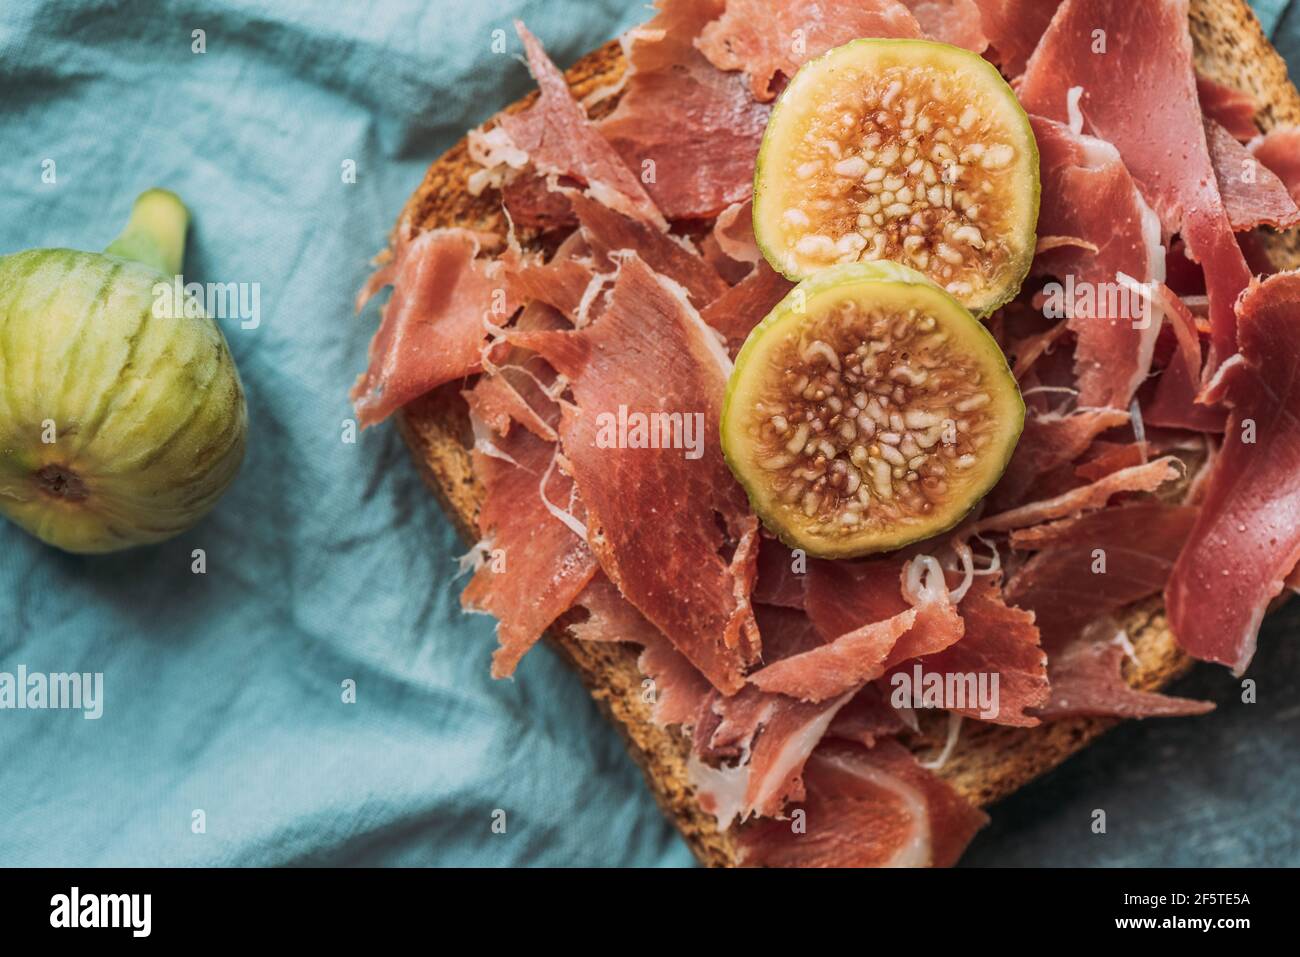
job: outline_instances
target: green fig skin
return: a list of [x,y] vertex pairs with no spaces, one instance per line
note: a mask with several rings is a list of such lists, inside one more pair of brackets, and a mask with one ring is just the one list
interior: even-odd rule
[[174,255],[139,256],[151,265],[114,255],[59,249],[30,250],[0,258],[0,512],[42,541],[73,553],[101,553],[165,540],[191,527],[214,506],[237,474],[246,448],[247,410],[239,375],[221,330],[211,319],[155,315],[155,285],[173,280],[159,269],[179,260],[185,224],[182,218],[180,247],[172,243]]
[[[849,559],[890,552],[933,538],[956,527],[998,482],[1015,451],[1024,427],[1025,407],[1019,386],[1000,346],[991,334],[964,306],[924,275],[904,265],[888,261],[838,264],[821,270],[801,282],[752,329],[736,357],[726,390],[720,424],[720,440],[725,460],[766,528],[790,547],[820,559]],[[780,366],[771,363],[771,347],[835,304],[850,300],[919,310],[942,321],[943,330],[965,355],[978,359],[984,389],[992,397],[998,423],[996,440],[983,454],[985,460],[969,472],[971,481],[939,501],[930,515],[859,533],[828,535],[813,531],[800,514],[779,502],[771,485],[770,472],[756,463],[747,415],[768,392],[781,390]]]

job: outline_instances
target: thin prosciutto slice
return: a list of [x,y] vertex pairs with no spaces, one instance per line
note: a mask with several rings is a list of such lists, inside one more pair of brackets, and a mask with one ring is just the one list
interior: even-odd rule
[[1249,282],[1250,274],[1227,217],[1212,166],[1197,94],[1186,0],[1064,0],[1028,64],[1017,93],[1027,111],[1068,123],[1071,87],[1083,88],[1077,106],[1086,130],[1113,144],[1168,233],[1180,232],[1205,272],[1211,307],[1213,362],[1216,366],[1235,351],[1234,301]]
[[485,494],[478,518],[484,561],[460,597],[464,609],[491,614],[498,619],[499,648],[493,657],[492,674],[498,678],[511,676],[520,660],[558,616],[568,610],[596,573],[597,563],[586,543],[548,509],[541,496],[569,507],[573,483],[552,467],[557,447],[520,428],[512,428],[504,438],[494,440],[494,454],[474,451],[474,470],[484,484]]
[[804,609],[804,581],[807,559],[796,557],[790,548],[775,539],[763,538],[760,545],[757,567],[757,577],[753,592],[753,600],[757,603],[797,609]]
[[730,288],[715,269],[696,252],[674,237],[640,221],[625,215],[579,193],[571,191],[569,198],[584,232],[595,254],[603,258],[627,249],[634,250],[649,267],[685,287],[693,304],[701,309]]
[[[504,435],[515,424],[521,425],[536,436],[549,442],[555,442],[558,438],[555,427],[559,417],[558,408],[541,386],[554,377],[553,370],[537,356],[519,350],[507,354],[507,363],[494,374],[482,376],[471,389],[462,391],[462,396],[466,401],[474,418],[497,434]],[[537,302],[526,307],[527,311],[539,312]]]
[[864,37],[919,38],[924,34],[915,17],[900,0],[788,0],[774,5],[767,0],[727,0],[724,13],[705,27],[695,45],[719,70],[745,71],[753,98],[764,103],[773,99],[778,91],[776,79],[778,74],[790,79],[802,64],[850,40]]
[[988,818],[940,778],[920,766],[906,749],[893,740],[883,740],[869,750],[847,742],[827,741],[808,760],[804,773],[806,796],[798,805],[804,816],[802,828],[794,828],[790,821],[757,820],[740,829],[736,836],[746,866],[809,867],[951,867]]
[[915,18],[926,37],[970,50],[976,53],[983,53],[990,43],[984,32],[980,7],[976,0],[903,0]]
[[1206,77],[1198,72],[1196,78],[1197,93],[1201,109],[1206,118],[1214,121],[1239,141],[1248,141],[1258,135],[1258,129],[1253,120],[1258,108],[1249,94]]
[[[1115,147],[1102,139],[1073,132],[1066,124],[1038,116],[1030,117],[1039,148],[1043,190],[1038,229],[1041,236],[1070,237],[1078,241],[1041,251],[1035,260],[1035,271],[1073,280],[1101,291],[1125,289],[1124,282],[1148,283],[1164,279],[1164,256],[1158,218],[1143,199]],[[1076,333],[1075,367],[1081,405],[1125,408],[1148,373],[1160,325],[1158,313],[1142,316],[1131,296],[1113,302],[1127,307],[1110,308],[1113,296],[1097,294],[1092,308],[1066,303],[1070,329]]]
[[1254,156],[1286,185],[1293,199],[1300,203],[1300,125],[1280,125],[1250,143],[1249,147]]
[[[804,764],[842,707],[853,697],[851,691],[821,702],[804,702],[750,685],[729,698],[713,691],[695,728],[695,755],[688,769],[703,807],[717,817],[722,828],[754,815],[771,816],[778,815],[789,800],[803,797],[802,773]],[[759,605],[756,610],[767,660],[787,660],[823,643],[807,616],[797,610]]]
[[996,64],[1007,77],[1015,78],[1023,73],[1027,62],[1043,35],[1058,5],[1059,0],[973,0],[981,13],[981,32],[985,34],[991,47],[986,55]]
[[652,722],[661,726],[692,724],[704,701],[712,691],[711,686],[686,658],[676,651],[660,631],[623,598],[614,585],[602,574],[597,574],[574,602],[588,611],[588,618],[569,627],[573,636],[584,641],[620,641],[639,645],[642,649],[637,662],[638,670],[651,684],[642,688],[642,694],[653,693]]
[[1205,432],[1217,432],[1223,429],[1226,417],[1224,410],[1198,401],[1201,390],[1200,380],[1203,363],[1203,349],[1196,318],[1184,301],[1166,286],[1160,285],[1153,298],[1153,308],[1160,309],[1175,339],[1175,350],[1156,383],[1152,396],[1142,401],[1142,415],[1149,425]]
[[541,91],[537,103],[521,113],[501,115],[498,122],[514,147],[526,154],[538,172],[544,175],[563,175],[579,180],[593,197],[614,209],[663,229],[667,227],[663,215],[647,193],[640,180],[589,120],[584,109],[573,99],[564,76],[546,54],[538,40],[517,20],[516,30],[524,45],[530,69]]
[[1127,425],[1130,420],[1129,413],[1116,409],[1082,409],[1069,414],[1027,415],[1021,438],[1003,476],[989,497],[989,508],[1002,509],[1018,504],[1040,476],[1079,458],[1100,434],[1110,429]]
[[730,345],[738,349],[750,332],[793,288],[793,284],[775,271],[764,260],[757,263],[748,275],[702,310],[702,318],[713,328],[724,335]]
[[745,758],[741,764],[713,767],[693,754],[687,769],[702,808],[716,817],[721,828],[728,829],[733,823],[755,817],[774,817],[781,814],[789,801],[801,799],[805,793],[803,774],[809,756],[825,735],[840,708],[851,698],[850,694],[822,703],[805,703],[781,695],[769,694],[751,686],[734,696],[714,700],[720,722],[714,735],[716,743],[742,749]]
[[980,519],[972,527],[973,533],[1008,531],[1060,518],[1077,515],[1103,507],[1115,495],[1127,492],[1150,492],[1182,475],[1182,466],[1178,459],[1171,455],[1147,463],[1116,471],[1092,483],[1065,491],[1051,498],[1030,503]]
[[391,261],[373,275],[357,298],[358,311],[382,286],[393,285],[393,293],[383,309],[381,323],[369,346],[369,367],[357,380],[350,394],[362,428],[381,422],[401,406],[444,383],[467,377],[478,371],[489,324],[499,324],[507,320],[517,304],[493,297],[504,281],[505,263],[478,258],[480,235],[464,229],[436,229],[398,242]]
[[856,742],[867,748],[873,747],[879,740],[903,732],[907,727],[901,716],[902,712],[892,706],[876,684],[870,684],[863,688],[839,710],[827,730],[826,737]]
[[547,263],[525,263],[507,272],[507,286],[511,294],[520,298],[544,303],[561,313],[570,323],[574,322],[596,270],[587,257],[562,256],[558,254]]
[[1196,518],[1197,508],[1150,501],[1102,509],[1077,518],[1065,519],[1012,532],[1009,540],[1014,549],[1037,552],[1009,579],[1005,590],[1009,602],[1034,612],[1045,644],[1052,654],[1066,645],[1093,621],[1162,590]]
[[1115,443],[1100,441],[1092,445],[1093,454],[1073,468],[1077,478],[1090,483],[1098,480],[1121,469],[1140,465],[1148,456],[1147,442],[1143,441],[1136,441],[1125,443]]
[[910,608],[884,621],[868,623],[817,648],[766,666],[753,674],[749,680],[762,690],[781,693],[806,701],[816,702],[856,691],[866,683],[883,674],[886,662],[902,635],[916,625],[917,609]]
[[1248,231],[1263,224],[1280,229],[1287,229],[1300,223],[1300,211],[1283,181],[1223,127],[1212,120],[1207,120],[1205,126],[1211,157],[1229,221],[1236,232]]
[[765,260],[758,247],[753,228],[753,207],[751,198],[727,207],[719,214],[711,232],[721,251],[736,263],[754,264]]
[[771,105],[754,101],[742,74],[719,71],[693,44],[705,24],[723,13],[722,0],[658,0],[659,14],[649,23],[630,32],[622,41],[629,69],[625,90],[615,111],[597,126],[629,167],[641,176],[651,197],[669,219],[701,219],[716,216],[729,205],[745,201],[751,192],[755,162]]
[[[908,562],[897,558],[857,562],[818,561],[810,563],[805,584],[805,606],[812,621],[829,646],[821,654],[832,661],[842,653],[834,647],[843,638],[842,650],[859,649],[869,654],[876,645],[862,641],[861,629],[915,613],[915,617],[879,661],[864,669],[872,678],[904,660],[944,650],[962,637],[963,623],[941,582],[926,578],[924,587],[904,590],[912,569]],[[942,579],[932,558],[917,557],[923,566],[934,563],[933,579]],[[814,658],[811,670],[818,670],[818,661]]]
[[[501,343],[488,350],[484,373],[471,388],[462,392],[473,416],[497,433],[504,435],[515,422],[549,443],[557,441],[556,427],[559,420],[559,407],[553,397],[555,373],[544,360],[526,350]],[[550,263],[517,266],[507,271],[507,285],[513,295],[529,300],[513,324],[513,328],[533,330],[568,328],[577,309],[577,302],[592,277],[590,266],[569,256],[573,244],[565,243]]]
[[[607,575],[623,593],[717,687],[732,694],[744,685],[743,672],[759,651],[750,600],[758,545],[757,524],[715,441],[730,362],[715,337],[686,299],[685,290],[652,272],[637,256],[624,261],[601,316],[581,330],[512,333],[510,340],[540,353],[570,384],[576,404],[565,407],[560,430],[562,447],[588,515],[589,541]],[[608,425],[620,411],[674,415],[696,430],[697,449],[609,447]],[[734,549],[728,558],[721,554],[730,541]]]
[[1084,635],[1053,654],[1050,665],[1051,695],[1049,701],[1035,713],[1046,720],[1076,717],[1120,717],[1124,718],[1173,717],[1203,714],[1215,709],[1213,703],[1176,697],[1137,689],[1129,685],[1123,674],[1123,664],[1127,653],[1123,643],[1124,635],[1117,633],[1108,638],[1104,629],[1100,635]]
[[1222,400],[1231,410],[1221,449],[1214,462],[1205,487],[1200,516],[1174,569],[1164,594],[1170,623],[1179,644],[1196,658],[1228,664],[1238,675],[1246,670],[1254,653],[1259,626],[1269,602],[1282,591],[1284,581],[1300,558],[1300,351],[1300,273],[1288,272],[1253,282],[1238,306],[1241,352],[1226,363],[1211,385],[1209,400]]
[[[944,650],[918,659],[923,674],[956,675],[998,675],[996,714],[987,714],[974,704],[949,709],[964,716],[999,724],[1029,727],[1040,722],[1026,710],[1042,706],[1049,698],[1048,658],[1040,646],[1039,630],[1033,614],[1007,605],[1003,598],[998,575],[984,575],[976,578],[957,608],[965,627],[962,639]],[[912,665],[901,665],[893,673],[913,674]],[[892,674],[885,679],[886,684],[893,680]]]

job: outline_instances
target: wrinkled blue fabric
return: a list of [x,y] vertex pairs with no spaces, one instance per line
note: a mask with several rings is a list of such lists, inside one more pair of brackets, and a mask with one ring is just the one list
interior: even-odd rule
[[[381,3],[6,1],[0,8],[0,253],[43,245],[100,249],[117,234],[138,191],[160,184],[181,194],[192,211],[186,280],[261,283],[261,325],[222,324],[248,390],[249,452],[241,474],[216,511],[192,531],[164,545],[106,558],[62,555],[0,522],[0,671],[103,672],[105,700],[100,720],[67,711],[0,711],[0,864],[280,864],[685,865],[692,857],[650,798],[638,771],[575,677],[547,648],[529,655],[513,681],[493,681],[487,672],[495,641],[491,619],[461,614],[455,557],[464,550],[417,476],[392,426],[365,431],[354,445],[341,441],[349,385],[362,369],[377,310],[354,316],[351,302],[403,204],[431,160],[487,115],[531,88],[510,20],[521,15],[565,64],[648,15],[639,5],[610,2]],[[190,572],[195,548],[206,550],[207,574]],[[493,54],[493,30],[505,30],[508,53]],[[344,680],[356,681],[356,704],[341,701]],[[206,53],[193,53],[193,30],[205,30]],[[54,159],[55,184],[41,181],[46,159]],[[356,163],[356,184],[342,181],[346,160]],[[207,832],[194,834],[194,811],[203,810]]]
[[[650,15],[640,3],[611,0],[494,0],[490,3],[389,0],[376,4],[187,0],[134,4],[102,0],[6,0],[0,7],[0,254],[42,245],[100,249],[117,233],[137,192],[157,184],[178,191],[193,212],[186,279],[260,284],[262,317],[256,330],[222,323],[248,392],[249,454],[239,478],[213,515],[170,543],[111,557],[65,556],[0,522],[0,671],[103,672],[103,716],[89,721],[75,711],[0,710],[0,865],[373,864],[430,865],[689,865],[692,857],[656,807],[620,741],[571,672],[544,646],[527,656],[512,682],[489,678],[493,622],[459,611],[455,557],[463,550],[387,424],[344,443],[348,386],[363,367],[376,310],[354,317],[351,302],[398,211],[431,160],[472,126],[531,87],[509,20],[521,15],[562,65]],[[1300,22],[1279,0],[1260,1],[1285,46],[1300,32]],[[193,549],[207,553],[206,575],[190,571]],[[984,843],[981,858],[997,863],[999,846]],[[507,53],[492,52],[496,30],[504,31]],[[356,703],[341,700],[348,679],[356,683]],[[345,162],[355,162],[356,183],[344,182]],[[207,52],[192,49],[201,29]],[[42,181],[52,159],[56,182]]]

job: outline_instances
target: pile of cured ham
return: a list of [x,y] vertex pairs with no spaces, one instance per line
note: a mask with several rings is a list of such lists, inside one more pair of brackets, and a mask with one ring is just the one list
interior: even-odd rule
[[[1252,231],[1300,224],[1300,129],[1256,130],[1251,99],[1196,74],[1183,0],[663,0],[656,19],[624,36],[627,73],[580,104],[532,34],[518,27],[540,98],[469,133],[471,193],[499,197],[512,227],[507,239],[462,229],[399,230],[392,253],[362,292],[361,304],[385,284],[394,287],[353,397],[362,423],[373,424],[440,384],[459,382],[474,426],[476,470],[484,488],[476,569],[462,603],[499,619],[493,674],[506,677],[557,617],[569,612],[578,638],[639,644],[639,666],[656,688],[654,719],[691,735],[693,784],[751,864],[952,864],[986,818],[897,740],[916,724],[915,711],[890,705],[892,673],[998,673],[1001,705],[992,719],[972,706],[949,714],[954,736],[963,720],[1026,726],[1074,715],[1192,715],[1211,705],[1131,689],[1121,674],[1129,646],[1116,614],[1136,600],[1163,593],[1170,628],[1186,653],[1245,671],[1262,618],[1300,559],[1300,274],[1274,271]],[[890,556],[836,562],[803,559],[764,533],[718,451],[718,421],[731,359],[748,332],[791,287],[757,253],[749,205],[756,152],[774,99],[801,62],[858,37],[932,37],[983,53],[1007,76],[1031,119],[1041,154],[1042,199],[1036,265],[1020,297],[986,321],[1010,359],[1030,411],[1023,436],[1003,480],[958,531]],[[620,409],[703,412],[704,451],[603,447],[596,419]],[[1150,322],[1108,318],[1105,308],[1048,319],[1043,285],[1069,277],[1079,283],[1138,283],[1148,291]]]

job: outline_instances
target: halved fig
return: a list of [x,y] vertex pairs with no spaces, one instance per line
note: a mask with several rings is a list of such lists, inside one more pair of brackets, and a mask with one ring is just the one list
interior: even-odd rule
[[991,64],[969,51],[934,41],[865,39],[850,42],[803,66],[785,89],[769,120],[757,162],[753,210],[755,234],[768,263],[791,279],[802,279],[827,266],[849,262],[887,260],[903,263],[931,278],[979,317],[1013,298],[1028,271],[1034,251],[1039,202],[1039,157],[1032,129],[1013,92]]
[[956,525],[996,483],[1012,454],[1023,427],[1025,406],[1003,353],[989,332],[955,299],[916,271],[893,263],[858,263],[831,267],[800,283],[747,337],[730,376],[721,425],[723,454],[764,524],[790,546],[819,557],[842,558],[892,550],[938,534]]

